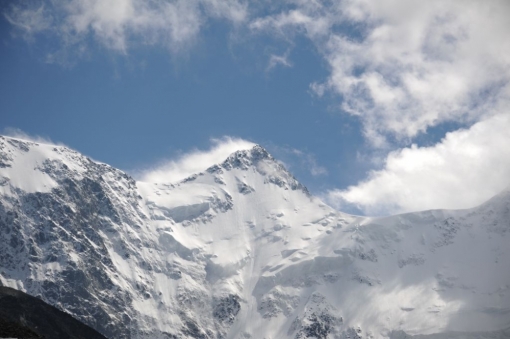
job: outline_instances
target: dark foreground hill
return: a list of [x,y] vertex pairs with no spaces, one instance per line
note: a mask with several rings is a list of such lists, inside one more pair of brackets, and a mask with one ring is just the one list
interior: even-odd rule
[[54,339],[106,339],[106,337],[75,319],[71,316],[46,303],[39,299],[17,290],[7,287],[0,287],[0,338],[14,338],[33,339],[37,338]]

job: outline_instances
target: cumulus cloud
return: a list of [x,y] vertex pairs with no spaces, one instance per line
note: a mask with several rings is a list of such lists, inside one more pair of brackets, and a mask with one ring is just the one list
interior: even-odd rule
[[212,165],[220,163],[226,159],[229,155],[239,150],[245,150],[250,149],[256,144],[242,139],[229,137],[224,137],[220,139],[211,139],[211,148],[208,150],[201,150],[195,149],[176,158],[165,161],[153,168],[140,171],[137,176],[141,181],[150,182],[176,182],[184,179],[192,175],[203,171]]
[[210,19],[216,19],[225,20],[237,25],[246,19],[247,7],[242,1],[234,0],[128,0],[69,0],[39,1],[35,0],[30,2],[13,3],[3,14],[10,23],[26,36],[32,35],[44,32],[58,37],[66,48],[75,47],[82,49],[88,38],[92,38],[106,48],[122,53],[126,53],[130,46],[140,44],[163,46],[175,52],[193,43],[201,29]]
[[[354,207],[368,214],[386,214],[433,208],[466,208],[481,203],[510,184],[507,178],[510,168],[509,135],[510,93],[510,41],[507,36],[510,29],[510,2],[502,0],[488,2],[451,0],[443,1],[348,0],[332,2],[289,0],[287,8],[253,20],[249,27],[255,32],[267,32],[286,41],[300,35],[308,38],[317,48],[328,64],[330,72],[326,80],[313,83],[310,87],[319,97],[330,92],[338,97],[343,112],[357,116],[362,124],[364,135],[377,154],[388,152],[382,170],[371,171],[367,179],[346,189],[328,191],[325,199],[340,208]],[[429,147],[407,146],[418,136],[426,134],[434,127],[451,121],[466,128],[451,131],[437,144]]]
[[419,147],[415,145],[392,152],[388,155],[383,169],[371,172],[366,180],[344,190],[332,190],[326,194],[325,199],[339,209],[349,209],[353,206],[369,215],[385,215],[427,209],[451,208],[456,209],[473,207],[484,202],[510,185],[510,113],[496,115],[475,124],[468,129],[459,130],[448,133],[442,141],[432,147]]
[[407,141],[431,127],[446,121],[461,121],[469,125],[491,114],[493,106],[498,104],[510,81],[510,43],[506,32],[510,31],[510,3],[504,0],[487,2],[473,1],[440,1],[349,0],[337,2],[313,2],[291,1],[294,5],[292,9],[254,20],[250,27],[256,31],[267,31],[286,37],[302,33],[314,42],[330,66],[330,75],[326,81],[312,84],[312,89],[320,96],[328,90],[341,96],[343,111],[359,117],[364,125],[365,136],[377,147],[388,146],[388,140]]

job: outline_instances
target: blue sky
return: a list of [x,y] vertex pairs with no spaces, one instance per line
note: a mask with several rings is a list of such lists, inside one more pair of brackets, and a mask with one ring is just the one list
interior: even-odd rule
[[432,208],[463,208],[477,205],[509,185],[510,105],[510,44],[507,40],[509,6],[506,1],[495,1],[489,5],[453,1],[444,6],[438,2],[352,1],[325,2],[285,1],[278,5],[267,2],[200,0],[186,1],[94,0],[12,1],[0,5],[0,130],[7,134],[41,136],[65,144],[93,158],[135,174],[171,162],[176,163],[199,150],[207,151],[226,143],[226,136],[261,144],[285,164],[311,191],[341,210],[376,215]]

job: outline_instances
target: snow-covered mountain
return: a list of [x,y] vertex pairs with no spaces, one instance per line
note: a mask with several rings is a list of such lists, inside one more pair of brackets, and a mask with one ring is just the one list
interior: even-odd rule
[[65,147],[0,137],[0,283],[32,294],[67,312],[111,338],[196,338],[263,339],[296,338],[510,338],[510,190],[505,191],[477,208],[455,211],[436,210],[381,218],[357,217],[338,212],[316,198],[260,146],[234,153],[223,162],[177,183],[138,183],[122,171],[92,160]]

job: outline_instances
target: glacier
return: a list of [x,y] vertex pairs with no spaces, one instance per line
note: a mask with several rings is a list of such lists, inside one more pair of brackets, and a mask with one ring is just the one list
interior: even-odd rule
[[260,145],[233,153],[225,160],[179,182],[139,182],[122,171],[91,159],[66,147],[0,136],[0,283],[38,297],[75,317],[110,338],[222,338],[235,339],[318,338],[464,339],[510,338],[510,187],[477,208],[462,210],[434,210],[378,218],[349,215],[335,210],[315,197]]

